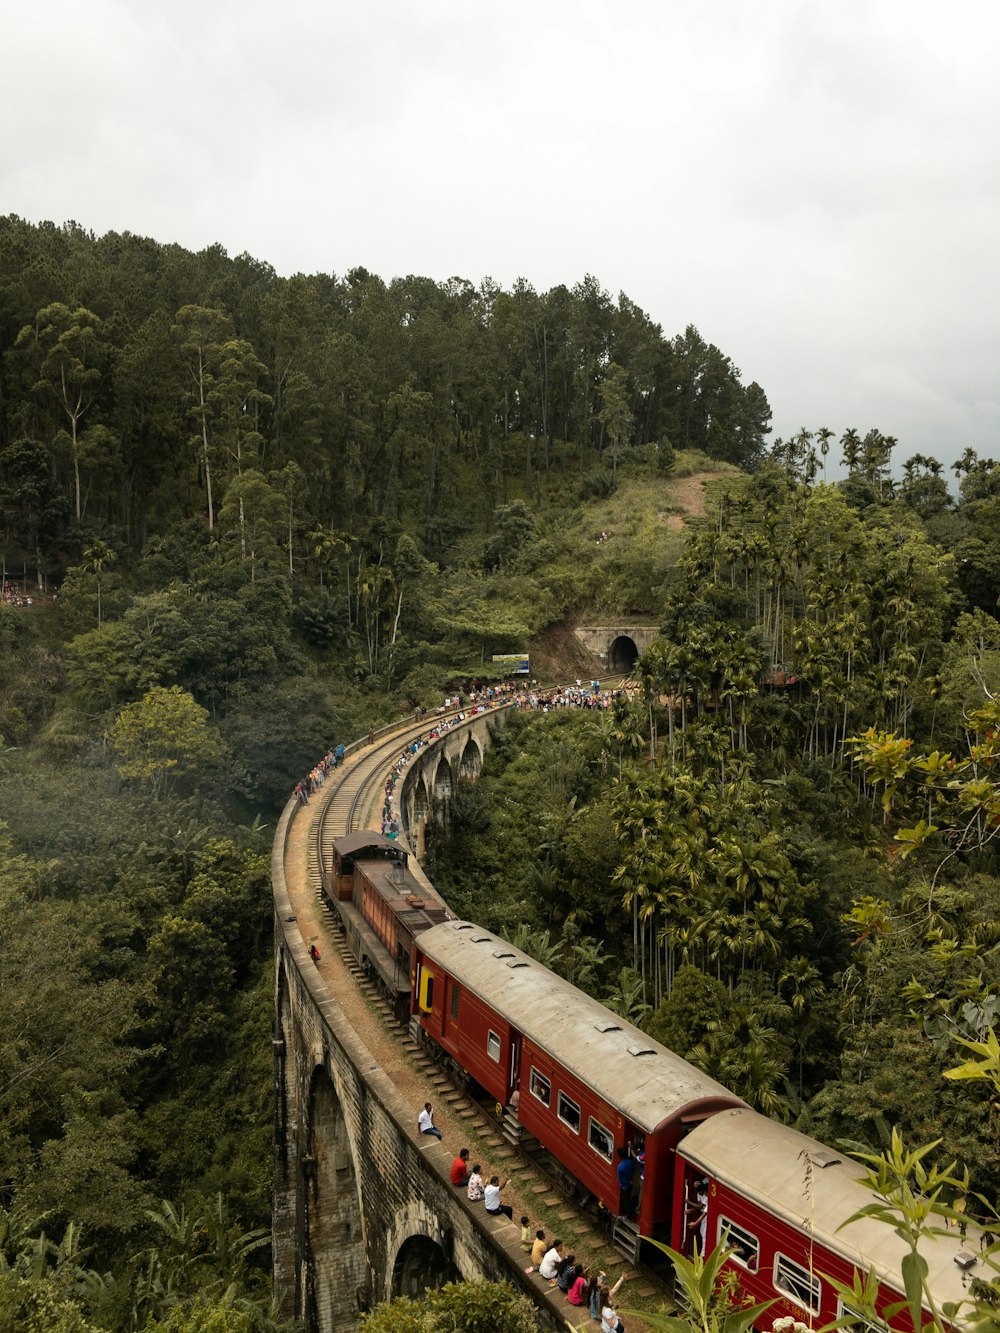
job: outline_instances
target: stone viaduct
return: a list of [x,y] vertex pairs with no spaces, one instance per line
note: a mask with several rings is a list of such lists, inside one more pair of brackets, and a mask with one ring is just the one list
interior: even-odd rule
[[[285,878],[286,854],[296,818],[315,818],[316,799],[304,812],[291,801],[279,822],[272,855],[276,953],[274,1053],[274,1281],[283,1316],[302,1318],[309,1333],[356,1327],[358,1312],[401,1294],[414,1295],[451,1277],[505,1279],[523,1288],[544,1306],[549,1297],[530,1286],[519,1244],[519,1230],[505,1219],[489,1218],[449,1184],[452,1151],[416,1130],[415,1113],[353,1028],[309,957],[307,940],[297,922],[295,891]],[[461,724],[419,752],[406,771],[400,802],[415,847],[432,807],[449,801],[458,778],[478,774],[490,736],[491,714]]]
[[659,626],[617,624],[578,626],[574,631],[575,636],[590,653],[601,661],[607,671],[613,674],[624,674],[631,671],[639,657],[660,633]]

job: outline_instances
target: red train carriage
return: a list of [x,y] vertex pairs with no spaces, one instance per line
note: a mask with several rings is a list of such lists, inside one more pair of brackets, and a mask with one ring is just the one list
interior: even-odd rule
[[415,941],[412,1005],[426,1034],[436,1042],[496,1100],[507,1105],[516,1089],[520,1124],[557,1158],[586,1191],[616,1215],[620,1214],[616,1170],[619,1147],[644,1154],[643,1180],[636,1200],[626,1207],[644,1236],[669,1235],[676,1145],[686,1132],[719,1109],[744,1105],[730,1092],[522,952],[469,922],[453,921],[427,929]]
[[[806,1136],[746,1109],[724,1111],[699,1125],[680,1144],[674,1203],[674,1234],[684,1238],[678,1248],[690,1253],[697,1238],[697,1207],[688,1207],[700,1189],[708,1196],[706,1243],[709,1252],[722,1242],[732,1249],[726,1263],[751,1301],[776,1300],[766,1317],[766,1328],[785,1314],[816,1328],[839,1317],[857,1315],[852,1327],[874,1333],[866,1318],[840,1303],[830,1277],[850,1286],[855,1269],[863,1275],[873,1269],[879,1279],[878,1312],[903,1299],[900,1272],[906,1246],[890,1227],[867,1217],[838,1229],[875,1196],[859,1181],[864,1168]],[[980,1255],[978,1237],[962,1239],[957,1231],[921,1243],[921,1251],[929,1263],[931,1288],[938,1306],[967,1299],[969,1282],[976,1276],[990,1278]],[[892,1327],[911,1333],[912,1324],[905,1313],[886,1320]]]
[[334,842],[332,884],[336,910],[340,916],[350,948],[358,961],[376,976],[387,996],[392,1000],[396,1017],[405,1022],[410,1010],[410,964],[414,937],[429,927],[451,918],[446,908],[409,870],[409,852],[396,841],[374,832],[364,831],[345,835]]

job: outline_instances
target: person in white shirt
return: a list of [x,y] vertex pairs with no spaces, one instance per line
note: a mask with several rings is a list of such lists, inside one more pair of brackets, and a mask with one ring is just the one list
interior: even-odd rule
[[509,1177],[501,1187],[498,1176],[494,1174],[484,1191],[484,1207],[486,1212],[492,1215],[505,1215],[512,1220],[512,1206],[500,1204],[501,1190],[509,1184]]
[[601,1333],[618,1333],[619,1328],[624,1327],[618,1317],[614,1307],[613,1300],[624,1280],[624,1274],[610,1290],[604,1286],[601,1291]]
[[557,1269],[562,1257],[559,1252],[562,1244],[561,1239],[556,1238],[544,1256],[538,1270],[541,1277],[551,1281],[555,1281]]
[[418,1126],[422,1135],[435,1135],[440,1141],[442,1137],[441,1131],[434,1125],[433,1121],[432,1108],[431,1103],[425,1103],[423,1111],[418,1116]]

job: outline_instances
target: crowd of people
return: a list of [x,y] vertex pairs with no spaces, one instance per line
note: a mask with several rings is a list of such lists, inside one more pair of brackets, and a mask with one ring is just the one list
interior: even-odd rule
[[[444,732],[478,714],[506,704],[522,711],[548,712],[567,708],[591,710],[607,710],[620,697],[631,697],[639,687],[630,682],[614,689],[603,689],[597,679],[584,683],[580,678],[573,684],[557,688],[540,688],[534,678],[527,685],[522,679],[510,678],[498,683],[470,682],[468,689],[446,696],[436,710],[438,718],[427,733],[405,747],[396,760],[387,779],[382,814],[382,832],[388,836],[397,836],[400,830],[399,820],[393,809],[394,789],[405,767],[420,749],[438,739]],[[338,744],[328,752],[294,788],[293,795],[301,804],[307,804],[311,795],[322,785],[329,771],[343,763],[345,749],[344,744]],[[416,723],[428,717],[428,707],[417,707],[412,717]],[[374,730],[368,732],[369,745],[375,742]]]
[[[483,686],[469,693],[468,699],[462,692],[446,697],[437,710],[440,720],[433,722],[427,733],[410,742],[402,749],[389,772],[386,783],[382,810],[381,833],[394,838],[400,833],[400,821],[393,807],[396,786],[406,766],[421,749],[440,738],[444,733],[479,713],[489,711],[505,703],[519,703],[519,693],[513,686],[506,682],[499,685]],[[338,744],[329,750],[293,789],[293,797],[302,805],[308,804],[310,798],[322,785],[331,770],[340,767],[345,758],[345,745]],[[428,708],[414,709],[414,722],[428,717]],[[368,734],[368,745],[374,744],[376,734],[372,728]]]
[[602,689],[597,679],[586,685],[578,679],[574,685],[540,691],[533,681],[531,688],[520,690],[515,701],[519,710],[549,712],[567,708],[590,710],[605,710],[611,708],[619,697],[631,698],[638,690],[639,686],[630,682],[614,689]]
[[18,588],[5,579],[2,585],[2,604],[14,607],[30,607],[34,604],[32,596],[25,591]]
[[343,764],[345,753],[345,745],[337,744],[328,751],[296,786],[293,792],[295,799],[302,805],[308,804],[310,796],[322,786],[328,773]]
[[[572,1306],[588,1309],[591,1318],[600,1323],[601,1333],[624,1333],[624,1327],[615,1310],[615,1299],[624,1279],[624,1274],[613,1286],[609,1286],[606,1273],[598,1268],[592,1269],[571,1252],[565,1253],[562,1238],[548,1239],[543,1227],[532,1232],[530,1218],[523,1214],[520,1219],[521,1248],[531,1257],[526,1273],[535,1273],[552,1288],[560,1290]],[[488,1180],[480,1162],[470,1162],[470,1150],[463,1146],[453,1160],[450,1169],[451,1184],[458,1189],[465,1188],[469,1202],[483,1204],[484,1212],[492,1216],[504,1216],[513,1222],[513,1208],[500,1200],[510,1182],[509,1178],[501,1183],[498,1173],[491,1174]],[[418,1128],[421,1134],[442,1138],[441,1131],[434,1125],[432,1103],[426,1103],[418,1116]]]

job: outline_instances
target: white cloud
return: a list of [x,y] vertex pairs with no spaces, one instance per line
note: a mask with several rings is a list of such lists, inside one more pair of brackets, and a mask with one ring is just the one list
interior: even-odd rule
[[834,7],[791,0],[627,0],[519,0],[493,7],[444,0],[246,2],[175,0],[163,7],[99,0],[86,7],[54,1],[7,11],[0,111],[8,130],[0,146],[3,208],[33,220],[73,218],[96,231],[131,230],[199,249],[214,242],[272,263],[278,271],[344,271],[360,263],[379,273],[528,279],[539,289],[594,273],[614,294],[623,289],[672,335],[691,321],[769,394],[777,435],[808,427],[878,426],[900,438],[900,452],[997,452],[1000,271],[995,240],[1000,231],[1000,86],[994,74],[1000,6],[972,0],[946,10],[925,0],[844,0]]

